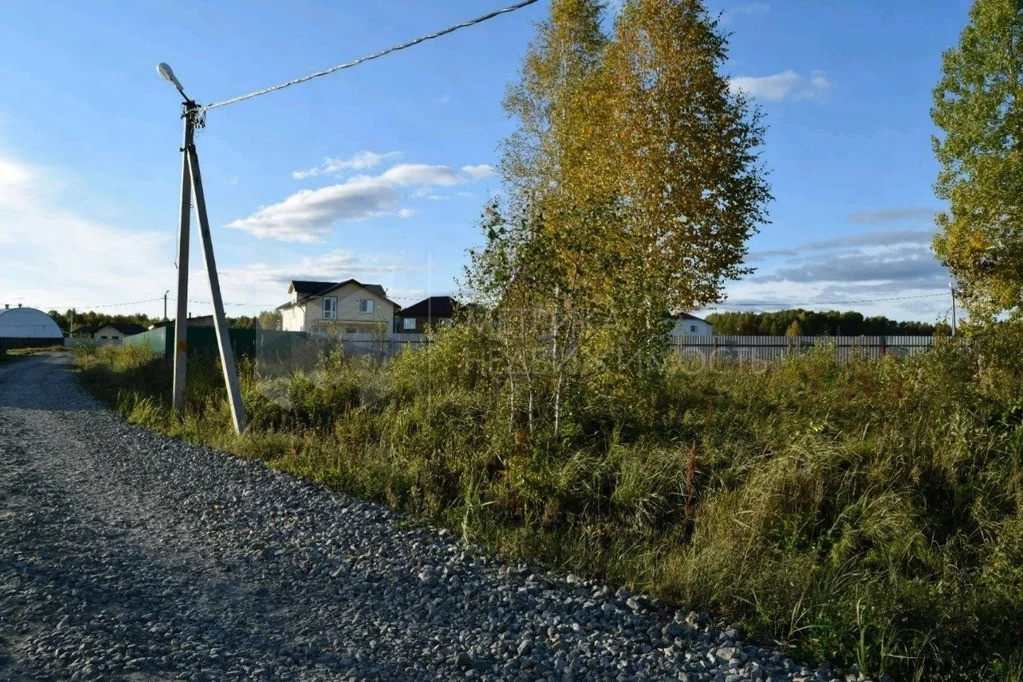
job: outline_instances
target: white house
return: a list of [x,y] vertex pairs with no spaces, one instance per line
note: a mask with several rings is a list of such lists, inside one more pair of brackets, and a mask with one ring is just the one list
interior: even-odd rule
[[675,316],[675,324],[669,335],[673,337],[684,335],[713,335],[713,325],[702,319],[686,313],[682,313],[679,315]]
[[330,333],[353,333],[392,332],[398,305],[386,297],[386,293],[382,286],[377,284],[364,284],[352,279],[341,282],[291,281],[288,291],[291,301],[277,308],[282,314],[282,330],[323,334]]
[[107,324],[82,326],[75,329],[72,335],[81,338],[91,338],[103,344],[109,343],[118,344],[125,337],[141,333],[147,330],[143,326],[133,323],[112,322]]

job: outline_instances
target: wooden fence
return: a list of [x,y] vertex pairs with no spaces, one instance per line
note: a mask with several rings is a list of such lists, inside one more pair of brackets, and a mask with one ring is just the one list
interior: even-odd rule
[[927,350],[934,345],[934,336],[734,336],[679,335],[671,337],[673,350],[683,356],[701,356],[705,359],[775,360],[810,351],[816,347],[825,345],[834,352],[836,361],[843,362],[855,357],[879,358],[889,354],[902,357]]

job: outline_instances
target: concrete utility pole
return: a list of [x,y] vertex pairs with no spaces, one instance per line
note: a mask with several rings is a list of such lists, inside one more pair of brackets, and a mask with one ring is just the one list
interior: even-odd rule
[[167,312],[167,307],[169,290],[165,290],[164,298],[163,321],[168,321]]
[[228,397],[236,432],[240,434],[246,428],[246,419],[241,397],[239,383],[226,320],[208,220],[197,152],[193,143],[186,151],[195,199],[195,211],[198,220],[203,252],[214,310],[213,314],[218,345],[225,381],[228,391]]
[[180,414],[184,412],[184,396],[187,362],[188,276],[190,211],[194,193],[195,207],[214,309],[214,320],[219,353],[235,430],[240,434],[246,428],[246,419],[241,397],[237,371],[226,322],[211,238],[198,158],[194,143],[194,133],[199,115],[199,105],[185,94],[183,88],[168,65],[162,63],[156,68],[161,77],[173,83],[184,99],[183,108],[184,129],[181,197],[179,218],[178,269],[178,292],[176,304],[174,368],[172,399],[174,410]]
[[187,150],[192,145],[194,134],[193,114],[197,105],[189,100],[184,104],[182,117],[184,121],[184,135],[182,151],[182,178],[177,263],[178,285],[177,289],[173,373],[172,404],[176,413],[183,414],[185,406],[184,399],[187,359],[187,314],[191,193],[191,182]]

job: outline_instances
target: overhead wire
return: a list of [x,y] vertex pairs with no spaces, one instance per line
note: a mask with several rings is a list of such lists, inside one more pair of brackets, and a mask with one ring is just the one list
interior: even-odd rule
[[198,112],[200,116],[213,109],[218,108],[273,92],[361,64],[442,36],[464,28],[479,24],[503,14],[511,13],[534,3],[538,0],[523,0],[517,3],[503,8],[440,30],[359,58],[317,72],[246,94],[199,107]]

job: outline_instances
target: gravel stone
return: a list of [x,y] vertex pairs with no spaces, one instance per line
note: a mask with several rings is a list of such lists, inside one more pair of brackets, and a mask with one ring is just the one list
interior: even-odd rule
[[86,395],[76,384],[65,356],[57,354],[15,362],[0,368],[0,680],[398,680],[680,680],[694,682],[754,680],[827,682],[838,674],[799,666],[776,651],[742,644],[737,629],[711,627],[709,614],[667,610],[662,602],[568,574],[559,576],[524,565],[507,566],[454,539],[451,533],[412,523],[397,512],[268,469],[260,463],[176,440],[129,424]]

